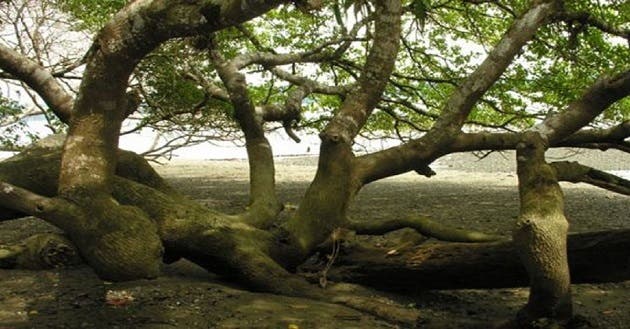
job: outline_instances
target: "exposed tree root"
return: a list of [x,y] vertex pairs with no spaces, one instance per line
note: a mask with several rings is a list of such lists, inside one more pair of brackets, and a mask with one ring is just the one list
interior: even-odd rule
[[350,221],[348,228],[354,230],[357,234],[376,235],[380,235],[403,228],[411,228],[422,234],[442,241],[459,242],[489,242],[501,240],[503,237],[497,235],[493,235],[475,231],[452,228],[432,220],[426,217],[411,217],[392,219],[381,221]]

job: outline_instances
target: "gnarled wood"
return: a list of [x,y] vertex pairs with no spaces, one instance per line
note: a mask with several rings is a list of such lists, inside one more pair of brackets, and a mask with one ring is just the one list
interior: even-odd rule
[[488,55],[486,59],[457,88],[449,97],[439,118],[429,132],[422,137],[401,145],[378,152],[359,157],[357,168],[359,180],[365,184],[390,176],[403,173],[427,165],[439,157],[447,153],[448,148],[460,132],[461,128],[473,107],[476,103],[504,72],[525,44],[531,40],[539,28],[544,25],[558,8],[558,1],[534,1],[526,12],[515,20],[509,29]]

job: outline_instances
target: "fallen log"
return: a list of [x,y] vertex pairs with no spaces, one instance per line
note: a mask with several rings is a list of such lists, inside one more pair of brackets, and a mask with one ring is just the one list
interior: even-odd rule
[[[498,288],[525,286],[529,284],[528,278],[511,241],[492,243],[428,243],[396,253],[389,249],[370,248],[355,246],[339,255],[334,266],[327,271],[326,276],[328,280],[350,282],[386,289],[410,292],[429,289]],[[630,230],[607,231],[571,234],[568,239],[568,252],[572,283],[618,282],[630,279]],[[312,267],[302,269],[307,272],[314,271]]]

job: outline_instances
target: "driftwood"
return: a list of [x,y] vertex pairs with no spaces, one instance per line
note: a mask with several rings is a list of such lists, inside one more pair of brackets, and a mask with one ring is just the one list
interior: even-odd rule
[[[512,241],[491,243],[428,243],[395,253],[391,250],[353,246],[341,252],[332,268],[326,271],[327,280],[351,282],[377,287],[408,292],[429,289],[494,288],[525,286],[529,283],[525,269],[521,264]],[[568,251],[572,283],[616,282],[630,279],[630,230],[594,232],[568,235]],[[302,270],[308,273],[320,271],[316,266],[305,266]]]

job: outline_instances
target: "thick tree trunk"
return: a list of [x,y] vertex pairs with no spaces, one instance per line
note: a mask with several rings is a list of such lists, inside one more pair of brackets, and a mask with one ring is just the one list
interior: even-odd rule
[[[279,264],[295,263],[299,257],[292,255],[290,245],[284,245],[266,231],[250,229],[230,217],[210,210],[172,190],[144,159],[130,152],[120,151],[113,194],[118,203],[138,206],[159,224],[159,233],[169,255],[192,258],[210,270],[232,275],[230,267],[225,268],[218,257],[230,258],[231,252],[225,246],[235,246],[227,235],[243,234],[242,241],[253,239],[250,245],[264,245],[266,240],[276,247],[266,249]],[[387,256],[388,250],[351,250],[342,255],[328,274],[331,280],[360,282],[392,289],[472,288],[502,287],[526,284],[526,275],[510,242],[484,244],[474,243],[425,245]],[[569,258],[574,282],[618,281],[630,278],[630,269],[626,261],[630,256],[630,233],[626,231],[581,234],[569,237]],[[13,158],[3,161],[0,166],[0,179],[49,197],[55,196],[60,158],[60,149],[33,148]],[[10,209],[0,209],[0,218],[6,219],[24,216]],[[214,235],[219,242],[199,242]],[[366,233],[375,233],[374,228],[364,228]],[[224,223],[224,227],[211,233],[213,228],[221,227],[220,223]]]
[[[479,289],[517,287],[527,286],[529,282],[526,270],[521,263],[513,241],[495,243],[428,243],[395,253],[390,250],[352,246],[342,251],[334,266],[327,273],[327,279],[334,281],[344,281],[368,285],[390,291],[411,292],[432,289]],[[568,244],[569,262],[573,283],[613,282],[630,280],[630,265],[627,261],[630,257],[630,230],[621,230],[575,234],[569,235]],[[301,268],[309,278],[322,268],[313,265]]]
[[527,270],[530,280],[530,293],[528,303],[519,313],[517,321],[526,324],[538,319],[545,318],[565,325],[572,318],[572,304],[566,238],[568,230],[568,222],[565,217],[563,194],[558,183],[556,173],[545,161],[546,146],[542,136],[535,132],[524,134],[522,142],[517,145],[517,168],[519,183],[520,213],[513,236],[520,258]]
[[[243,217],[226,215],[209,209],[169,188],[148,164],[139,156],[129,152],[120,152],[116,173],[127,177],[115,176],[112,183],[112,202],[117,203],[115,209],[135,209],[133,215],[139,218],[149,218],[155,227],[169,258],[185,257],[214,272],[234,278],[256,290],[267,291],[292,295],[302,295],[313,289],[307,283],[292,275],[284,268],[296,263],[300,257],[293,247],[282,241],[283,235],[278,235],[252,227],[242,222]],[[59,149],[34,148],[28,152],[3,162],[0,166],[0,180],[28,189],[35,193],[52,196],[58,183],[57,176],[61,155]],[[119,274],[105,273],[104,277],[113,280],[123,280],[131,278],[119,275],[126,270],[115,267]],[[13,210],[0,209],[0,217],[4,218],[19,215]],[[95,203],[92,212],[112,213]],[[132,228],[116,227],[122,233],[139,227],[132,226]],[[94,260],[88,258],[84,252],[83,257],[91,266]],[[152,258],[160,256],[151,254]],[[312,291],[313,297],[318,294]],[[53,185],[46,186],[42,182]],[[100,255],[108,259],[108,255]],[[28,212],[27,207],[23,211]]]
[[337,228],[346,226],[346,214],[348,206],[358,189],[357,185],[352,182],[352,170],[351,165],[353,157],[350,145],[346,143],[340,143],[328,140],[324,136],[321,148],[322,152],[320,156],[316,176],[306,192],[295,215],[289,221],[286,227],[292,239],[292,243],[298,246],[304,256],[308,256],[315,247],[329,238],[331,233]]
[[[148,167],[141,166],[137,171],[129,167],[142,159],[137,156],[120,156],[117,173],[127,176],[131,179],[118,176],[114,177],[112,196],[121,207],[137,209],[142,215],[152,219],[158,228],[158,233],[166,250],[168,260],[184,257],[215,273],[221,274],[254,290],[270,292],[292,296],[299,296],[343,304],[354,308],[372,313],[393,321],[412,324],[417,316],[415,310],[402,309],[397,306],[354,295],[345,291],[322,290],[286,270],[301,259],[302,255],[292,246],[284,242],[285,234],[278,234],[255,228],[240,221],[241,217],[222,214],[211,210],[165,186],[157,174]],[[50,175],[46,180],[56,186],[60,154],[59,150],[40,150],[39,159],[44,156],[51,161],[38,161],[26,156],[13,159],[0,165],[0,180],[6,180],[16,185],[21,181],[32,185],[28,187],[36,192],[45,192],[45,188],[28,179],[32,172]],[[11,249],[5,253],[7,263],[12,262],[20,251]],[[0,208],[0,213],[6,218],[9,213]],[[0,203],[6,206],[7,197],[2,197]],[[26,162],[33,166],[25,167]]]

